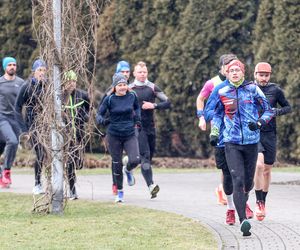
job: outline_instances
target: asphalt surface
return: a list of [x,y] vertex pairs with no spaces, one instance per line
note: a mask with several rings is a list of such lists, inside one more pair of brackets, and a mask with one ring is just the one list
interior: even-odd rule
[[[214,191],[220,180],[220,174],[215,172],[213,173],[189,173],[157,174],[154,176],[161,189],[156,199],[151,200],[149,192],[143,179],[139,171],[135,174],[136,180],[136,186],[128,187],[124,178],[124,195],[125,203],[131,205],[176,213],[198,221],[212,231],[218,241],[219,249],[255,249],[285,250],[300,249],[300,173],[273,173],[270,191],[267,197],[267,203],[266,207],[267,215],[265,219],[261,222],[254,219],[251,220],[252,228],[250,237],[243,237],[239,226],[237,214],[236,217],[236,224],[232,226],[225,225],[225,220],[226,206],[218,205]],[[111,175],[91,175],[89,176],[79,176],[77,184],[79,199],[97,200],[105,202],[109,201],[114,202],[114,198],[111,191]],[[10,189],[1,189],[0,192],[31,193],[33,185],[33,175],[24,175],[17,174],[13,176],[13,183]],[[250,206],[254,211],[255,199],[255,195],[253,190],[250,195],[249,202]]]

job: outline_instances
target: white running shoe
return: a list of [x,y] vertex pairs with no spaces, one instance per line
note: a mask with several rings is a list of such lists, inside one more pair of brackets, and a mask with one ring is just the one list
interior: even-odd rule
[[37,184],[39,185],[35,185],[32,191],[34,195],[44,194],[45,193],[43,189],[41,184]]

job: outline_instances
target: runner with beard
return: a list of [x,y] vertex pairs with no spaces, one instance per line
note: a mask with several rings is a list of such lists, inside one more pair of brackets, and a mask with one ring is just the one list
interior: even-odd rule
[[266,215],[265,207],[266,201],[266,197],[268,193],[271,179],[271,170],[276,159],[276,116],[284,115],[291,112],[292,109],[289,103],[286,99],[282,90],[277,84],[270,82],[271,72],[272,74],[272,69],[270,64],[266,62],[260,62],[256,65],[254,74],[255,80],[260,89],[262,90],[269,102],[271,107],[274,111],[275,115],[269,123],[260,129],[260,141],[258,147],[258,158],[256,166],[256,170],[254,182],[255,183],[256,203],[256,207],[255,212],[256,218],[260,221],[264,219]]
[[1,153],[5,152],[3,170],[0,167],[0,187],[9,187],[12,182],[11,179],[11,168],[15,159],[16,153],[18,148],[20,131],[21,132],[19,123],[15,118],[15,109],[14,107],[16,99],[20,89],[24,82],[24,80],[16,76],[16,70],[17,68],[16,59],[12,57],[5,57],[2,62],[3,69],[5,73],[0,79],[0,126],[1,148]]

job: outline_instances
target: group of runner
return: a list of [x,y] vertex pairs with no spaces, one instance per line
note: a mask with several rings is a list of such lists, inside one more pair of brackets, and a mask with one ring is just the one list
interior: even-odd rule
[[[42,132],[40,129],[41,117],[47,113],[45,101],[47,96],[47,65],[43,60],[38,59],[33,62],[30,76],[26,81],[16,76],[17,62],[15,58],[11,57],[5,57],[2,61],[3,69],[5,73],[0,79],[0,136],[1,154],[4,154],[4,161],[3,165],[0,169],[0,187],[7,188],[12,184],[11,173],[11,168],[15,159],[20,137],[21,135],[25,140],[29,140],[36,153],[36,159],[34,163],[35,183],[32,192],[36,195],[45,193],[41,180],[41,175],[48,147],[40,138]],[[83,166],[81,153],[84,134],[84,124],[89,120],[90,101],[86,92],[77,88],[76,84],[77,80],[77,74],[72,70],[68,70],[63,74],[62,95],[64,132],[71,135],[69,139],[65,144],[65,149],[68,153],[68,157],[66,165],[69,187],[69,198],[74,200],[78,198],[75,186],[76,178],[75,169]]]
[[[235,224],[235,210],[237,212],[244,237],[251,235],[249,219],[254,216],[247,202],[250,190],[255,187],[256,201],[255,215],[258,220],[263,220],[266,215],[266,200],[271,178],[271,169],[276,159],[276,117],[291,112],[291,107],[279,86],[270,82],[272,70],[270,63],[261,62],[256,65],[254,72],[254,81],[245,81],[245,65],[233,54],[226,54],[220,57],[220,70],[218,75],[206,82],[197,99],[197,112],[200,130],[206,130],[206,124],[211,123],[210,143],[215,147],[216,166],[222,170],[221,184],[216,190],[219,204],[227,204],[226,222],[229,226]],[[152,199],[156,197],[160,189],[154,181],[151,163],[155,148],[156,133],[154,119],[154,110],[166,109],[170,108],[170,101],[163,91],[155,84],[149,81],[147,65],[143,62],[138,62],[133,69],[134,81],[129,84],[130,64],[125,61],[120,61],[112,78],[112,83],[99,105],[96,116],[96,121],[107,128],[106,141],[112,160],[112,187],[116,202],[124,202],[123,173],[127,178],[129,187],[135,184],[133,170],[141,163],[141,171]],[[11,167],[15,159],[21,132],[30,141],[36,153],[34,194],[40,194],[44,192],[41,182],[41,173],[46,151],[45,146],[38,140],[37,127],[38,123],[37,118],[42,109],[47,83],[47,65],[41,58],[33,62],[31,76],[25,81],[16,75],[17,61],[12,57],[7,57],[2,60],[2,66],[5,73],[0,79],[0,154],[4,153],[3,169],[0,169],[0,187],[8,187],[11,183]],[[78,199],[75,185],[76,179],[75,170],[82,167],[82,147],[76,147],[83,142],[85,124],[89,120],[90,102],[87,92],[77,88],[76,83],[78,79],[77,74],[71,69],[63,74],[63,93],[62,98],[65,126],[67,131],[73,135],[65,151],[71,152],[66,166],[69,185],[69,199]]]
[[[218,198],[218,203],[227,205],[226,222],[229,226],[235,224],[235,211],[237,211],[243,236],[249,236],[251,227],[249,220],[254,216],[247,202],[251,189],[255,186],[256,201],[255,216],[260,222],[266,215],[266,198],[269,188],[271,177],[271,170],[276,158],[276,117],[291,112],[291,107],[279,86],[270,82],[272,70],[271,65],[266,62],[261,62],[256,65],[254,72],[254,81],[245,81],[245,65],[233,54],[225,54],[220,57],[220,70],[219,75],[207,81],[197,97],[197,115],[199,119],[199,126],[200,130],[206,130],[206,123],[211,122],[210,144],[215,147],[215,157],[217,168],[222,169],[222,184],[216,190]],[[203,103],[208,98],[205,108]],[[226,198],[222,195],[225,191]]]

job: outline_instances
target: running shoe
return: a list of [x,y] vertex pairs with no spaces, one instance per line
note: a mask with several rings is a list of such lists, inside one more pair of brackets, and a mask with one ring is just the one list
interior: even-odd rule
[[133,173],[133,171],[128,171],[126,166],[123,166],[123,171],[126,175],[127,179],[127,182],[129,186],[133,186],[135,183],[135,179]]
[[2,182],[6,184],[10,184],[12,183],[11,178],[11,170],[7,170],[7,169],[3,171],[2,176]]
[[75,188],[72,192],[71,190],[70,193],[69,200],[77,200],[78,198],[78,196]]
[[120,203],[124,202],[124,194],[123,190],[118,190],[118,192],[116,196],[115,201],[116,203]]
[[157,193],[158,193],[160,189],[158,185],[156,184],[152,184],[149,186],[150,196],[151,194],[151,199],[155,198],[157,197]]
[[251,231],[250,233],[251,226],[250,222],[246,219],[244,220],[243,220],[241,224],[240,229],[243,234],[243,236],[251,236]]
[[255,215],[258,221],[262,221],[265,217],[265,205],[263,201],[258,201],[256,202]]
[[39,185],[35,185],[33,188],[32,193],[35,195],[44,194],[45,193],[43,189],[41,184],[37,184]]
[[223,190],[223,189],[222,185],[220,185],[216,188],[215,192],[217,196],[217,203],[221,205],[227,205],[227,201],[225,197],[224,199]]
[[0,188],[9,188],[10,185],[3,182],[1,177],[0,180]]
[[226,213],[226,224],[230,225],[234,225],[235,223],[235,210],[228,209]]
[[246,204],[246,209],[245,210],[246,214],[246,218],[248,219],[252,219],[253,217],[253,212],[250,208],[247,202]]
[[118,191],[117,189],[117,185],[115,183],[114,185],[113,183],[112,188],[113,195],[117,195]]

